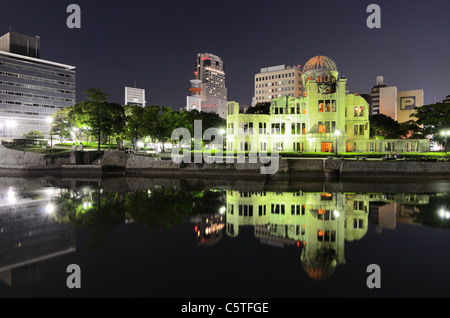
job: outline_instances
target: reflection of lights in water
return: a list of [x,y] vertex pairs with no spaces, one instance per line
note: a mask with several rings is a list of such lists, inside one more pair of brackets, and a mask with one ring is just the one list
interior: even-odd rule
[[83,209],[91,208],[92,206],[93,205],[89,202],[84,202],[83,205]]
[[212,233],[217,232],[223,229],[226,226],[222,223],[220,224],[213,224],[209,227],[205,228],[205,234],[208,235]]
[[9,189],[7,195],[7,199],[8,203],[12,204],[11,205],[15,204],[17,200],[15,196],[15,192],[13,190]]
[[439,216],[442,218],[450,219],[450,212],[443,209],[440,209],[439,212]]
[[45,195],[49,197],[56,196],[58,194],[60,190],[55,188],[45,188],[44,191]]
[[55,205],[51,203],[49,203],[45,208],[46,213],[48,214],[52,214],[55,210]]

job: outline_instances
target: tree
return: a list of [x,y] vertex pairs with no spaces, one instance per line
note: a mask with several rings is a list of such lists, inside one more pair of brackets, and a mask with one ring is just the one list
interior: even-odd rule
[[406,122],[400,123],[400,129],[401,135],[403,138],[412,139],[418,139],[423,138],[422,131],[423,129],[413,120],[411,120]]
[[23,137],[23,138],[28,139],[34,139],[32,140],[40,139],[44,139],[44,136],[42,132],[34,130],[32,130],[29,132],[24,134]]
[[145,126],[144,120],[144,116],[145,108],[138,106],[132,105],[124,106],[125,125],[123,128],[123,138],[130,140],[134,145],[137,140],[146,136],[147,136],[148,130]]
[[266,102],[262,103],[258,103],[253,107],[248,108],[246,112],[246,114],[270,114],[270,107],[271,103],[269,102]]
[[69,115],[77,127],[81,128],[81,127],[85,126],[89,127],[93,135],[97,137],[98,145],[98,150],[100,150],[101,138],[102,136],[109,136],[119,131],[124,124],[124,119],[123,108],[121,105],[107,102],[107,94],[98,89],[91,89],[84,91],[88,99],[76,104],[71,108]]
[[70,122],[69,113],[71,109],[71,106],[70,106],[60,109],[59,109],[53,114],[52,118],[53,118],[51,126],[50,134],[58,136],[61,142],[65,140],[70,139],[72,126],[72,123]]
[[442,130],[450,130],[450,103],[435,103],[437,104],[426,105],[419,107],[415,107],[415,112],[410,116],[416,118],[417,125],[423,125],[423,135],[430,135],[432,140],[439,143],[444,144],[446,139],[440,134]]
[[179,125],[183,122],[181,113],[178,111],[173,111],[170,107],[162,106],[148,106],[144,114],[144,122],[148,130],[148,135],[161,141],[163,146],[163,152],[165,151],[164,144],[166,140],[171,139],[172,133],[175,129],[180,127]]
[[388,139],[395,139],[400,137],[402,133],[399,123],[390,117],[383,114],[376,114],[369,117],[370,123],[370,137],[376,136],[380,136],[384,137]]

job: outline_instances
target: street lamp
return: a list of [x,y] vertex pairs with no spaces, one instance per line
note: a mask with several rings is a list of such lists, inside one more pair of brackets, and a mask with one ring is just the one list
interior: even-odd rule
[[342,135],[340,134],[342,133],[338,130],[336,130],[334,134],[335,134],[336,138],[336,149],[335,147],[336,157],[338,154],[338,136]]
[[450,135],[450,130],[446,130],[448,131],[442,131],[441,134],[443,137],[446,137],[445,151],[447,154],[448,148],[447,150],[448,146],[448,138]]

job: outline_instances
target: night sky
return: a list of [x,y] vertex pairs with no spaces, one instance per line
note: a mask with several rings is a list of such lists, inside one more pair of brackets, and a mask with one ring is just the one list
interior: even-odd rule
[[[378,75],[383,75],[386,83],[401,90],[424,89],[425,104],[439,102],[450,94],[450,0],[407,1],[393,0],[251,1],[244,0],[208,1],[154,1],[54,0],[36,1],[36,0],[3,1],[0,13],[0,33],[4,34],[11,30],[33,36],[38,34],[41,39],[41,59],[77,66],[77,102],[84,98],[83,92],[88,88],[100,88],[108,94],[110,101],[124,104],[124,86],[135,86],[146,89],[147,104],[169,106],[175,109],[185,106],[197,52],[210,52],[224,59],[227,75],[228,100],[235,100],[243,104],[250,104],[253,93],[254,74],[264,67],[283,64],[304,65],[312,56],[325,55],[336,61],[340,74],[348,78],[348,90],[368,94]],[[66,8],[71,2],[81,6],[81,29],[68,29]],[[369,29],[365,23],[369,14],[365,11],[371,2],[381,6],[381,29]]]

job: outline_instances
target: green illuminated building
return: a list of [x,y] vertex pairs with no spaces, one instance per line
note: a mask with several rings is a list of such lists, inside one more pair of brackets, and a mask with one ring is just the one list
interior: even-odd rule
[[[323,56],[316,56],[308,61],[304,67],[302,76],[303,86],[303,96],[299,98],[291,97],[276,98],[271,101],[270,114],[245,114],[239,113],[239,104],[235,102],[227,102],[227,151],[244,151],[257,152],[274,151],[321,152],[387,152],[396,151],[400,152],[429,151],[429,140],[379,140],[370,138],[369,115],[369,106],[364,98],[354,93],[350,94],[346,92],[347,79],[339,75],[336,65],[330,58]],[[278,79],[274,79],[271,85],[276,86]]]
[[[395,218],[399,222],[413,223],[414,214],[406,213],[402,216],[403,206],[410,206],[428,204],[428,195],[407,194],[353,193],[308,192],[298,191],[293,192],[249,191],[227,191],[226,204],[226,234],[230,237],[238,237],[241,226],[254,226],[254,234],[261,242],[272,246],[285,247],[291,246],[301,248],[301,254],[300,259],[304,270],[312,279],[319,280],[330,277],[334,273],[336,266],[345,264],[345,243],[360,240],[365,236],[369,228],[369,215],[372,214],[372,222],[377,227],[395,228]],[[378,210],[379,205],[375,205],[376,211],[371,210],[371,203],[382,203],[382,205],[391,206],[392,210]]]

